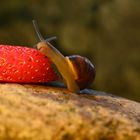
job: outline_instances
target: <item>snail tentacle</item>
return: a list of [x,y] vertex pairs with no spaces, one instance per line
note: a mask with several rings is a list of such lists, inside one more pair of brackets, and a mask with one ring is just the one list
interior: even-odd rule
[[36,21],[35,20],[31,21],[33,22],[33,25],[36,33],[40,41],[44,41],[44,39],[41,33],[40,33],[38,25]]

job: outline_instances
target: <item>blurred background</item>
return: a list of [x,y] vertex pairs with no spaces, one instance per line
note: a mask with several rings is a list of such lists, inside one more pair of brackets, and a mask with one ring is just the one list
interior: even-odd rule
[[140,101],[140,31],[140,0],[76,0],[72,1],[60,0],[27,0],[21,1],[17,0],[11,1],[5,0],[1,0],[0,9],[0,44],[23,45],[32,47],[39,41],[34,31],[32,24],[32,19],[37,20],[41,31],[44,37],[57,36],[59,39],[52,43],[64,54],[67,55],[77,54],[88,57],[94,64],[96,68],[96,78],[94,82],[91,86],[93,89],[110,93],[124,97],[138,101]]

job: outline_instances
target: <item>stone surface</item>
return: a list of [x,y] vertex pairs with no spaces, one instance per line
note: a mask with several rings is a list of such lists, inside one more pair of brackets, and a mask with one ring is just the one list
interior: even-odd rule
[[5,84],[0,84],[0,140],[65,140],[140,140],[140,104],[136,102],[132,101],[126,99],[101,92],[99,92],[92,90],[84,90],[80,93],[76,93],[78,94],[68,92],[66,89],[36,85]]

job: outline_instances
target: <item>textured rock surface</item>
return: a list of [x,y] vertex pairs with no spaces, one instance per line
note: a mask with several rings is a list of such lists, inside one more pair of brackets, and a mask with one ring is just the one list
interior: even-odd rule
[[65,89],[34,85],[5,84],[0,84],[0,140],[52,140],[140,140],[140,105],[139,103],[122,98],[113,96],[102,92],[98,92],[91,90],[84,90],[83,93],[79,94],[70,93]]

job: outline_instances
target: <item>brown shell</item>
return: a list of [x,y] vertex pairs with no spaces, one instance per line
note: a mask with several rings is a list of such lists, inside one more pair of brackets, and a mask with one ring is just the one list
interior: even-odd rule
[[68,57],[72,64],[74,68],[77,75],[77,78],[75,79],[77,83],[81,90],[82,89],[83,89],[87,87],[92,83],[95,78],[95,69],[94,65],[90,62],[90,60],[84,57],[82,57],[78,55],[71,55],[73,56],[68,56]]

